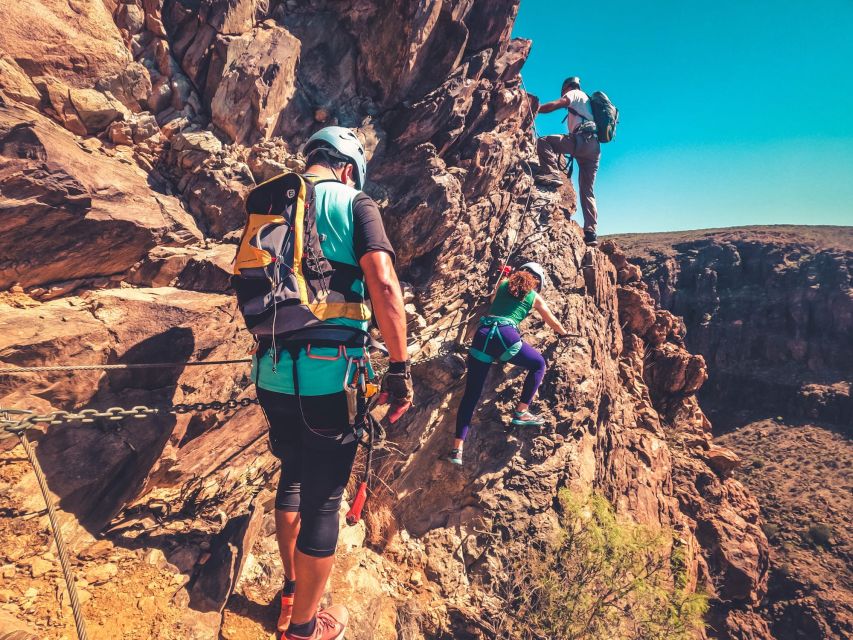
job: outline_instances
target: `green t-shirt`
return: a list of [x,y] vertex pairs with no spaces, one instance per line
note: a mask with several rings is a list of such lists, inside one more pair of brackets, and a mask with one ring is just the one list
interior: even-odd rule
[[[331,261],[357,266],[362,255],[374,251],[384,251],[395,256],[384,229],[378,207],[369,196],[338,181],[324,180],[316,183],[314,188],[317,229],[323,253]],[[332,394],[342,391],[347,367],[347,360],[337,349],[330,347],[312,347],[309,355],[302,350],[297,359],[297,374],[299,378],[300,395],[313,396]],[[288,352],[277,352],[278,362],[274,371],[272,349],[253,361],[252,376],[258,386],[270,391],[293,395],[292,361]],[[327,324],[346,325],[366,330],[369,322],[343,318],[326,320]],[[353,290],[366,298],[364,278],[354,281]],[[362,356],[361,349],[348,349],[348,356]]]
[[531,291],[521,300],[512,296],[508,289],[508,281],[504,281],[498,288],[495,298],[489,310],[489,315],[503,317],[513,320],[517,326],[528,316],[532,309],[536,295],[536,291]]

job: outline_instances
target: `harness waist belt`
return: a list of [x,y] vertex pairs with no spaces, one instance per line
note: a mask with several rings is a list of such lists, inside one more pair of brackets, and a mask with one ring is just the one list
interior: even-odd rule
[[[481,326],[491,327],[484,344],[482,350],[476,348],[472,346],[469,351],[470,356],[482,362],[490,364],[496,361],[505,362],[513,358],[521,349],[523,344],[521,339],[510,345],[507,345],[499,329],[504,326],[511,326],[517,329],[517,324],[513,319],[499,316],[486,316],[480,319]],[[487,351],[489,343],[496,335],[504,349],[503,353],[496,358],[489,355]]]
[[[289,347],[296,347],[319,346],[374,349],[387,354],[387,350],[384,344],[376,340],[367,332],[357,328],[343,325],[332,325],[325,324],[306,327],[293,332],[276,336],[275,341],[276,347],[282,347],[282,350],[290,350]],[[260,351],[265,352],[272,344],[273,338],[260,339]]]

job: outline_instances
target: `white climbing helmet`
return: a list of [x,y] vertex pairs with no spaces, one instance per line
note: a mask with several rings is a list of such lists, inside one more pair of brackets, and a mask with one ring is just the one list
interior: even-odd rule
[[352,163],[355,169],[354,174],[354,181],[357,189],[362,189],[366,180],[367,170],[367,165],[365,153],[363,146],[353,131],[347,128],[338,126],[328,126],[314,133],[304,145],[302,152],[306,157],[315,149],[323,147],[329,150],[335,155],[348,162]]
[[540,291],[544,288],[545,284],[545,272],[541,265],[535,262],[528,262],[519,267],[520,270],[525,270],[531,273],[537,277],[540,283],[538,289]]

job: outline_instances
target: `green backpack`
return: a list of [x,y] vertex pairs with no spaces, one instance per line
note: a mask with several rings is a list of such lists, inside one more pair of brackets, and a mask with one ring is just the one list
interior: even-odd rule
[[596,91],[590,97],[590,104],[594,120],[597,130],[597,136],[600,143],[606,143],[610,141],[615,137],[615,133],[618,122],[619,111],[604,92]]
[[[591,110],[593,114],[593,121],[595,125],[597,137],[600,143],[606,143],[612,140],[615,136],[615,132],[618,121],[618,110],[606,94],[600,91],[596,91],[589,97]],[[589,119],[571,107],[567,107],[568,111],[586,122]]]

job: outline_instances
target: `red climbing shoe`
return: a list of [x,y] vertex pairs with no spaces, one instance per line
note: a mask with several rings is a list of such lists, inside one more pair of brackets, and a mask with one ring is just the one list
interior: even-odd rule
[[277,624],[277,630],[281,635],[286,631],[290,623],[293,608],[294,594],[286,595],[282,593],[281,598],[281,604],[280,613]]
[[341,605],[335,605],[323,610],[318,613],[316,619],[316,626],[313,634],[309,636],[302,636],[286,632],[282,640],[342,640],[345,632],[349,616],[347,609]]

